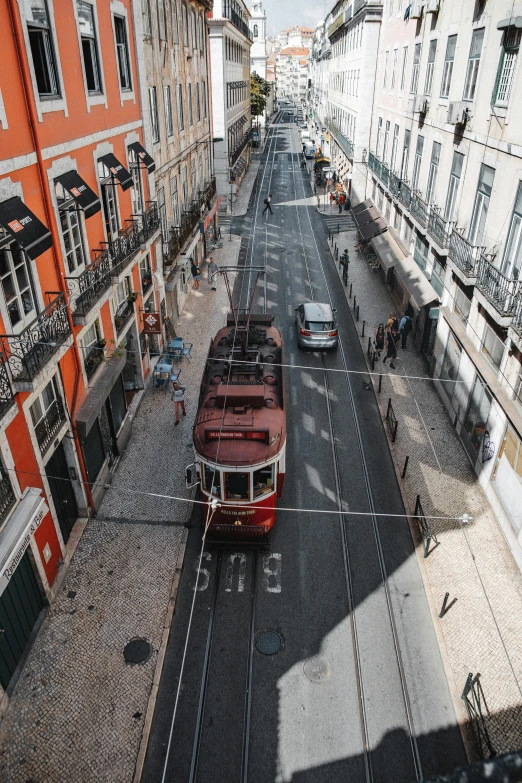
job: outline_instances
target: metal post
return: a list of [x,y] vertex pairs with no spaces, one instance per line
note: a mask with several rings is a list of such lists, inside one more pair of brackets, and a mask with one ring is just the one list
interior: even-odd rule
[[352,289],[353,283],[350,284],[349,298],[351,298],[352,294]]
[[356,297],[354,294],[353,304],[353,308],[355,312],[357,305],[356,303],[357,299],[356,301]]
[[402,478],[404,479],[406,474],[407,469],[409,460],[409,456],[406,456],[404,465],[401,477]]
[[439,616],[442,620],[447,610],[447,604],[449,597],[449,592],[446,592],[445,595],[440,613],[439,612]]
[[356,309],[356,320],[358,323],[359,319],[359,304]]
[[363,319],[362,332],[361,336],[364,337],[365,335],[365,329],[366,321],[364,320]]
[[381,393],[382,383],[382,374],[380,374],[379,377],[379,383],[378,392]]

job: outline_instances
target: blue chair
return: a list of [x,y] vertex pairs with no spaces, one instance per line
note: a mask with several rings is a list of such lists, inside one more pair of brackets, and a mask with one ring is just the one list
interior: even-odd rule
[[194,344],[190,343],[184,343],[184,345],[181,350],[181,358],[186,358],[191,359],[191,350]]
[[183,338],[177,337],[167,343],[167,352],[170,356],[174,356],[176,358],[181,358],[184,346],[184,342]]

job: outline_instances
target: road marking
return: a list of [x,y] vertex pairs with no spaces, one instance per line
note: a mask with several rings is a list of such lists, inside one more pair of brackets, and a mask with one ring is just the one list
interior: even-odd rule
[[[207,589],[209,583],[210,577],[210,571],[207,569],[202,567],[198,568],[199,564],[199,556],[195,562],[195,569],[197,574],[197,578],[193,589],[199,591],[203,591]],[[212,555],[208,552],[204,551],[202,555],[201,562],[203,562],[204,559],[209,565],[212,559]]]
[[226,567],[225,584],[226,584],[225,591],[231,593],[233,585],[234,573],[237,573],[237,592],[240,593],[244,592],[246,569],[246,553],[231,553],[228,558]]
[[281,553],[271,553],[263,556],[263,587],[266,592],[273,593],[281,593]]

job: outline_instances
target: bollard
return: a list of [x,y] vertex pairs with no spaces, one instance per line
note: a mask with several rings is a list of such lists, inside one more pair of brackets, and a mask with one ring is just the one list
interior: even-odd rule
[[404,465],[401,477],[402,478],[404,479],[406,474],[407,469],[409,460],[409,456],[406,456]]
[[346,264],[343,271],[343,280],[345,287],[348,285],[348,268]]
[[338,222],[337,228],[337,232],[339,235],[340,231],[340,225]]
[[362,332],[361,336],[364,337],[365,337],[365,331],[366,321],[364,320],[363,319]]
[[353,297],[352,296],[352,289],[353,283],[350,284],[349,298]]
[[381,393],[382,383],[382,374],[380,374],[379,377],[379,383],[378,392]]
[[445,595],[440,613],[439,614],[439,618],[443,618],[447,610],[447,604],[449,597],[449,592],[446,592]]
[[355,316],[356,314],[356,320],[358,323],[359,319],[359,305],[357,305],[356,311]]

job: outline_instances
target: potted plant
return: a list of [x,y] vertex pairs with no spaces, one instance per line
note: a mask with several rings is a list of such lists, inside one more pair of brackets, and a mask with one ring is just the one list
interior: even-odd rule
[[128,301],[132,303],[133,303],[137,300],[138,296],[138,293],[136,292],[131,292],[128,297]]

